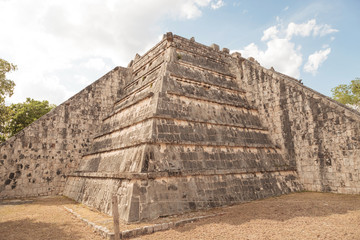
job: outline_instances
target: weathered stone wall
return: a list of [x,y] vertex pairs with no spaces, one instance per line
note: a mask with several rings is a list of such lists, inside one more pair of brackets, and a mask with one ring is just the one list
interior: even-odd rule
[[132,199],[133,191],[133,186],[136,181],[137,175],[143,171],[144,159],[148,158],[148,144],[154,142],[153,129],[158,97],[158,93],[161,88],[161,81],[163,73],[165,57],[165,53],[167,42],[163,40],[143,56],[136,56],[129,66],[130,76],[130,80],[124,85],[122,90],[123,94],[114,103],[112,109],[104,119],[103,123],[98,126],[99,130],[94,139],[94,143],[88,153],[83,156],[80,166],[77,172],[69,176],[64,192],[65,195],[78,201],[96,208],[111,215],[111,199],[113,195],[117,195],[119,199],[120,218],[126,220],[138,221],[140,219],[134,219],[134,208],[138,215],[139,201]]
[[286,194],[299,190],[300,186],[295,178],[296,173],[292,171],[272,172],[266,172],[262,173],[258,172],[240,173],[231,170],[227,171],[201,172],[197,174],[191,173],[178,176],[165,175],[164,177],[157,177],[153,179],[139,180],[133,185],[133,190],[132,197],[134,204],[132,213],[129,217],[129,221],[138,221],[176,214],[180,214],[185,212],[216,207],[254,200]]
[[260,66],[254,61],[247,60],[236,54],[230,56],[227,49],[220,51],[218,46],[209,47],[169,33],[160,42],[141,57],[137,55],[127,69],[116,69],[42,118],[1,146],[0,177],[0,198],[56,194],[64,191],[64,195],[110,214],[112,196],[117,195],[122,219],[131,222],[256,199],[302,190],[304,185],[307,190],[359,193],[360,139],[360,115],[302,85],[296,80]]
[[[105,177],[101,174],[100,178],[94,177],[79,177],[69,176],[66,186],[65,192],[66,196],[84,204],[94,207],[110,215],[111,215],[112,206],[111,203],[113,195],[117,195],[119,200],[119,205],[118,207],[121,220],[122,219],[128,219],[133,213],[131,212],[132,204],[132,195],[134,182],[129,179],[117,177],[110,177],[112,176]],[[134,203],[138,205],[138,202]]]
[[127,69],[121,68],[116,68],[86,88],[45,115],[13,137],[4,143],[0,145],[0,198],[7,198],[52,195],[58,194],[62,192],[64,187],[67,175],[79,167],[81,156],[88,151],[90,146],[103,118],[110,112],[114,103],[121,94],[121,87],[125,82],[128,74]]
[[202,209],[227,205],[290,193],[301,189],[296,176],[296,172],[291,170],[287,171],[269,171],[257,172],[252,169],[241,170],[241,169],[225,170],[189,171],[187,173],[184,171],[179,173],[163,172],[139,173],[120,173],[116,174],[112,173],[96,172],[91,173],[87,172],[80,172],[69,176],[65,192],[67,196],[85,204],[96,208],[101,211],[111,215],[112,210],[111,199],[115,194],[119,200],[119,206],[120,218],[129,222],[135,222]]
[[282,150],[276,147],[269,136],[270,132],[261,123],[258,110],[247,102],[245,91],[241,89],[235,75],[230,72],[232,58],[229,54],[177,36],[168,36],[144,56],[135,59],[132,65],[131,81],[124,87],[125,95],[115,103],[113,111],[104,121],[90,151],[83,158],[79,171],[70,175],[65,189],[64,194],[76,200],[110,214],[110,201],[112,195],[117,195],[119,199],[122,219],[129,222],[138,221],[200,209],[230,204],[298,191],[302,189],[298,182],[295,167],[290,165],[288,159],[282,157]]
[[248,98],[259,110],[260,118],[269,129],[274,142],[285,151],[285,158],[289,159],[292,165],[296,165],[300,180],[306,189],[312,191],[321,191],[343,193],[360,193],[360,114],[305,86],[295,79],[260,66],[256,63],[239,57],[237,61],[239,79],[242,87],[246,89]]

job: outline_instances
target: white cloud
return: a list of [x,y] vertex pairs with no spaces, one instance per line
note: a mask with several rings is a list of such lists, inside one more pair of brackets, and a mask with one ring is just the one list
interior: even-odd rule
[[290,39],[294,36],[300,36],[305,37],[310,36],[311,33],[316,25],[316,21],[317,20],[314,19],[310,20],[306,23],[298,24],[292,22],[288,24],[288,26],[286,30],[286,37]]
[[216,1],[218,2],[211,3],[211,8],[213,9],[217,9],[223,6],[224,6],[224,2],[221,0]]
[[[276,69],[275,70],[296,78],[300,78],[300,71],[303,60],[302,59],[301,45],[296,43],[293,39],[294,36],[306,37],[313,36],[317,36],[321,37],[338,31],[338,30],[331,28],[330,25],[324,24],[317,24],[315,18],[304,23],[298,24],[291,22],[286,26],[284,27],[280,18],[277,17],[278,24],[270,27],[265,30],[261,39],[261,41],[266,42],[266,49],[262,50],[254,43],[249,44],[242,50],[237,50],[242,53],[244,57],[254,57],[259,63],[268,68],[273,67]],[[330,47],[325,50],[321,50],[309,56],[308,62],[304,65],[304,71],[310,72],[315,74],[322,62],[324,62],[330,52]]]
[[277,28],[277,26],[273,26],[267,29],[263,32],[263,38],[262,36],[261,41],[265,41],[270,39],[277,38],[277,35],[279,32]]
[[287,11],[289,8],[289,6],[286,6],[283,10],[283,11]]
[[89,69],[93,69],[97,71],[108,70],[106,71],[110,70],[110,67],[106,65],[105,61],[101,58],[91,58],[86,62],[81,64],[81,66],[82,66]]
[[315,52],[308,57],[308,61],[307,62],[304,66],[304,71],[311,73],[314,75],[316,74],[318,69],[322,63],[326,60],[331,51],[331,48],[328,48],[324,50],[320,50]]
[[331,26],[326,24],[325,25],[321,25],[316,27],[314,30],[314,34],[315,36],[318,35],[323,36],[333,33],[338,32],[339,30],[331,28]]
[[79,83],[83,85],[87,85],[91,83],[92,81],[90,80],[86,77],[85,76],[76,74],[75,76],[74,74],[74,79]]
[[268,68],[273,67],[275,68],[275,70],[294,77],[297,78],[300,76],[300,67],[302,63],[302,56],[299,48],[297,49],[295,48],[295,44],[291,42],[286,39],[273,39],[267,42],[267,48],[265,51],[259,50],[257,46],[253,43],[247,46],[244,50],[240,51],[244,57],[254,57],[258,61],[264,66]]
[[311,35],[316,36],[324,36],[338,31],[339,30],[331,28],[331,26],[326,24],[316,24],[316,20],[315,19],[311,19],[306,23],[298,24],[291,22],[288,26],[286,30],[287,36],[290,40],[293,36],[298,36],[307,37]]
[[202,13],[200,9],[198,7],[194,2],[186,2],[179,8],[181,9],[180,14],[179,13],[180,18],[184,18],[189,19],[200,17]]
[[[130,0],[87,0],[65,1],[55,0],[51,1],[41,0],[19,0],[15,1],[0,1],[0,28],[8,37],[0,37],[0,57],[18,65],[18,71],[11,75],[16,84],[15,93],[9,102],[17,102],[24,101],[26,97],[39,98],[48,94],[38,92],[40,90],[52,92],[55,85],[58,93],[47,96],[50,102],[58,104],[65,100],[69,93],[75,93],[85,86],[75,87],[67,82],[76,81],[76,75],[81,75],[74,70],[80,63],[84,63],[83,67],[91,67],[93,71],[98,71],[96,75],[104,74],[103,70],[118,66],[127,66],[128,62],[133,58],[136,52],[142,53],[145,49],[158,41],[158,36],[163,32],[159,23],[168,19],[177,20],[185,20],[200,17],[204,8],[218,8],[222,6],[222,1],[214,0],[154,0],[150,1]],[[105,65],[104,59],[108,59]]]

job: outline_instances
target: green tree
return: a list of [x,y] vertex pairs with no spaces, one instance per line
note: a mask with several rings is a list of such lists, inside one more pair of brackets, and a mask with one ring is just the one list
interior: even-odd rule
[[10,119],[6,127],[6,132],[9,137],[14,135],[51,110],[57,106],[50,104],[47,100],[39,101],[29,98],[28,97],[24,103],[10,104]]
[[10,114],[10,108],[3,103],[1,104],[0,105],[0,143],[6,140],[6,124],[9,120]]
[[356,109],[360,109],[360,78],[354,78],[356,79],[352,80],[350,84],[342,84],[332,89],[333,98],[337,101],[346,105],[351,106]]
[[7,138],[12,136],[48,112],[56,106],[51,104],[47,101],[37,101],[29,98],[28,97],[24,103],[11,104],[9,107],[5,105],[5,97],[11,97],[14,91],[15,84],[13,81],[6,78],[6,74],[17,69],[17,66],[6,61],[0,58],[0,142],[5,141]]
[[6,123],[8,122],[10,114],[10,110],[8,106],[5,105],[5,99],[8,95],[8,97],[12,96],[14,90],[15,84],[13,81],[6,78],[6,74],[17,69],[16,65],[9,63],[6,61],[2,59],[0,59],[0,142],[5,140],[5,131]]
[[16,65],[9,63],[6,61],[2,59],[0,59],[0,103],[4,103],[5,101],[5,97],[8,96],[10,97],[12,95],[14,90],[15,84],[13,81],[6,78],[6,74],[17,69]]

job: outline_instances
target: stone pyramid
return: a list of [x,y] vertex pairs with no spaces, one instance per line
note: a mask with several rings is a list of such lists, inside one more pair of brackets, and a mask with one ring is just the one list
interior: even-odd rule
[[120,218],[128,222],[134,222],[201,209],[225,205],[283,194],[301,190],[302,186],[298,181],[295,159],[273,142],[269,130],[259,116],[259,110],[247,100],[249,98],[241,85],[242,72],[239,67],[243,59],[237,54],[230,55],[228,49],[219,50],[217,44],[209,47],[167,32],[162,41],[141,57],[137,55],[127,68],[127,76],[119,94],[120,98],[113,104],[112,110],[96,128],[90,151],[83,155],[77,171],[68,175],[64,195],[107,213],[111,213],[111,199],[114,194],[118,197]]

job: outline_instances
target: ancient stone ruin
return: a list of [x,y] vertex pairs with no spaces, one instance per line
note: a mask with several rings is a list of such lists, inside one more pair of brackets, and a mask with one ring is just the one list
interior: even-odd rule
[[120,218],[128,222],[135,222],[194,210],[226,205],[304,190],[356,194],[360,194],[360,114],[308,88],[295,79],[259,65],[253,58],[245,59],[238,53],[229,54],[229,50],[225,48],[220,51],[216,43],[209,47],[167,32],[159,43],[142,56],[137,55],[127,68],[118,67],[113,70],[35,122],[0,146],[0,199],[61,194],[110,214],[112,195],[118,195]]

